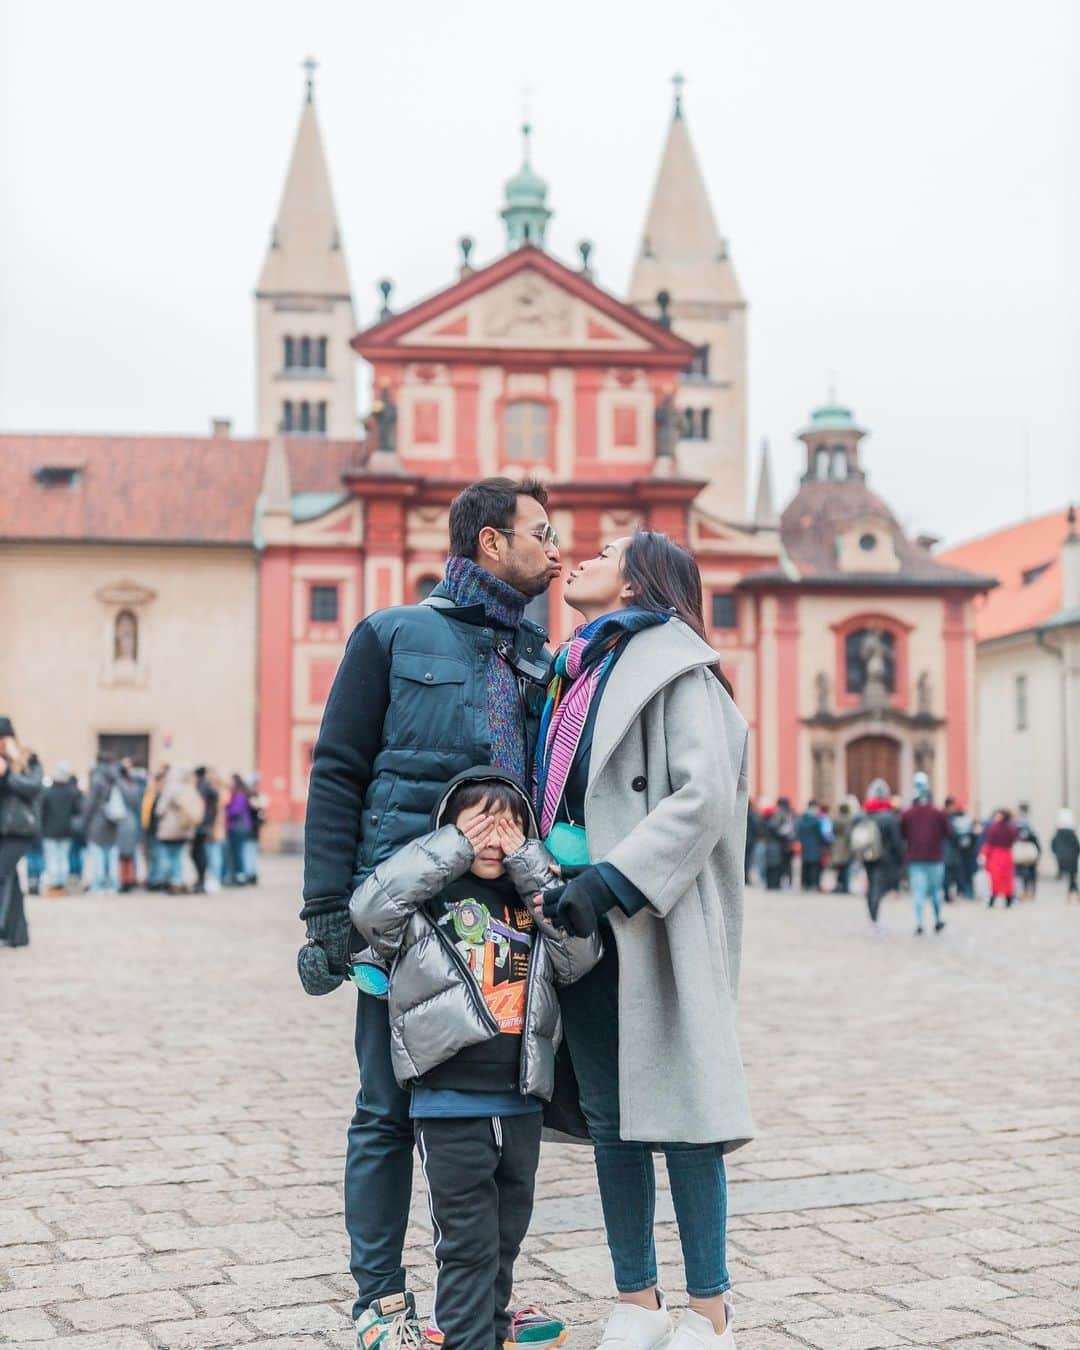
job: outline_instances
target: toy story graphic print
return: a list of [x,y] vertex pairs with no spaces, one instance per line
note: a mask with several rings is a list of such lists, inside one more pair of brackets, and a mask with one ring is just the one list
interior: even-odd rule
[[466,898],[448,905],[439,922],[448,929],[458,951],[465,960],[480,987],[485,1002],[503,1034],[522,1035],[524,1024],[526,981],[534,927],[532,916],[526,908],[516,906],[497,918],[481,900]]

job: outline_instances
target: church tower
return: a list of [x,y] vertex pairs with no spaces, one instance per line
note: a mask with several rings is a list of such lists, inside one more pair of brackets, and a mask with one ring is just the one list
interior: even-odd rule
[[546,205],[547,183],[532,169],[530,153],[531,124],[527,122],[521,127],[523,142],[523,160],[521,168],[505,185],[505,203],[500,213],[506,227],[508,251],[528,242],[544,248],[547,225],[553,213]]
[[282,195],[256,292],[257,435],[267,437],[279,433],[353,439],[357,436],[354,357],[349,344],[355,328],[348,274],[314,102],[314,61],[308,61],[304,104]]
[[696,501],[714,517],[740,523],[746,518],[746,306],[725,242],[719,233],[682,107],[682,77],[676,75],[673,113],[630,285],[630,302],[650,316],[669,323],[677,335],[694,344],[698,351],[692,369],[682,377],[675,395],[680,418],[677,464],[680,476],[709,481]]

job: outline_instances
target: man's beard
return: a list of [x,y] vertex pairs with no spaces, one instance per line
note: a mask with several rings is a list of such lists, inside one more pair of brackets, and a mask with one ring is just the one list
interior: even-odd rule
[[544,572],[540,574],[531,573],[516,567],[511,567],[502,579],[520,593],[528,598],[532,599],[545,593],[550,587],[553,577],[549,569],[545,568]]

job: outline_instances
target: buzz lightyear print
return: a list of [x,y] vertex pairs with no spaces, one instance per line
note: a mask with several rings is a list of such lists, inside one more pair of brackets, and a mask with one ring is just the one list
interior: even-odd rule
[[482,900],[467,898],[449,905],[441,921],[453,931],[456,948],[468,965],[480,988],[485,1002],[504,1034],[521,1034],[524,1023],[526,980],[532,941],[532,919],[527,910],[514,910],[513,915],[496,919]]

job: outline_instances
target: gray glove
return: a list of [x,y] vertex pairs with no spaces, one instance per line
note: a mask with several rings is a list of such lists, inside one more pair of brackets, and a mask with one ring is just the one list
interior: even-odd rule
[[311,916],[307,921],[308,943],[299,950],[297,958],[298,973],[304,989],[309,995],[321,995],[331,992],[341,985],[347,974],[349,945],[352,932],[351,920],[347,910]]

